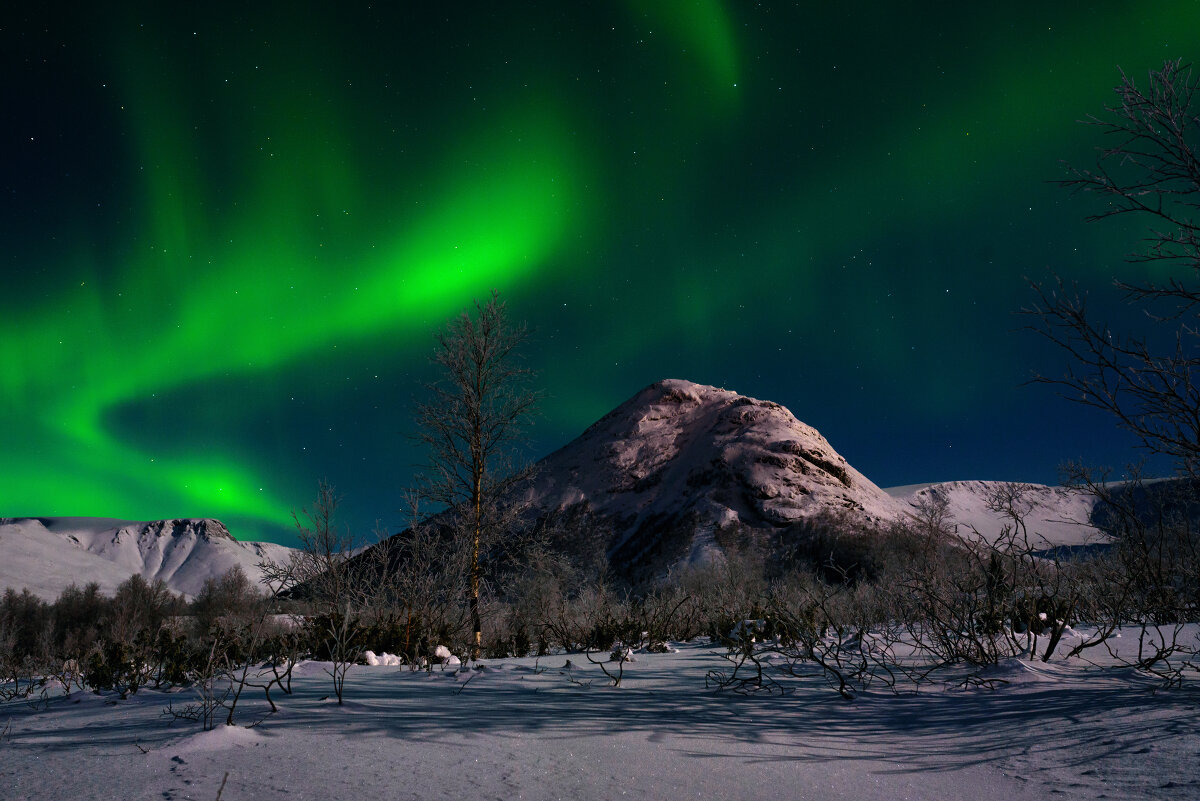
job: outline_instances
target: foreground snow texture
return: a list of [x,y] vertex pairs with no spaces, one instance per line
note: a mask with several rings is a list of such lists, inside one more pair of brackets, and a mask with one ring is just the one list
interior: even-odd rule
[[[580,655],[507,660],[460,671],[412,672],[397,666],[354,667],[347,678],[345,707],[324,699],[330,687],[321,663],[305,663],[297,668],[296,695],[282,698],[281,711],[253,728],[221,726],[211,732],[162,716],[167,702],[181,706],[191,694],[143,691],[127,700],[81,693],[36,712],[23,703],[0,708],[0,791],[3,799],[214,799],[227,771],[223,799],[439,798],[514,799],[856,799],[1200,798],[1200,694],[1194,689],[1153,692],[1153,685],[1137,674],[1078,665],[1007,662],[988,675],[1008,682],[995,690],[926,689],[917,694],[865,693],[850,704],[839,699],[816,675],[790,680],[791,693],[783,697],[722,695],[703,689],[706,670],[728,666],[714,647],[692,643],[668,654],[639,654],[616,689]],[[265,708],[255,699],[238,706],[239,722],[253,722]]]

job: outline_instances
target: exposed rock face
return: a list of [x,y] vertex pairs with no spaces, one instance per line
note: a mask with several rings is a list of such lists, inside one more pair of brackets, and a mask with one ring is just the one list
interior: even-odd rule
[[880,521],[900,516],[905,508],[849,465],[815,429],[797,420],[785,407],[721,389],[680,380],[664,380],[649,386],[605,416],[568,445],[540,461],[538,474],[524,496],[533,510],[570,519],[585,517],[611,532],[607,550],[614,565],[623,572],[662,568],[675,562],[701,560],[718,547],[713,533],[739,524],[756,529],[776,529],[822,511],[844,510]]

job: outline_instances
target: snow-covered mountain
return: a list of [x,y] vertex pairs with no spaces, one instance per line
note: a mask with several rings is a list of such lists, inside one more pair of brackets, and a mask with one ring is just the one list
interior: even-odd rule
[[664,380],[646,387],[586,430],[581,436],[539,462],[534,479],[524,491],[524,499],[538,514],[569,520],[585,520],[610,532],[607,548],[611,561],[624,572],[701,559],[719,548],[715,533],[739,525],[761,529],[779,528],[822,511],[839,508],[880,522],[903,514],[906,508],[849,465],[817,430],[801,422],[780,404],[746,397],[727,390],[680,380]]
[[1014,504],[1024,517],[1031,545],[1039,547],[1096,545],[1108,542],[1107,536],[1094,525],[1093,513],[1098,501],[1095,495],[1076,488],[1023,483],[1012,483],[993,481],[953,481],[888,488],[887,492],[913,510],[924,500],[938,498],[946,501],[948,521],[961,537],[968,538],[977,535],[994,542],[1012,519],[990,507],[989,499],[998,491],[1006,487],[1014,487],[1018,495]]
[[822,512],[842,511],[880,524],[908,517],[924,499],[939,498],[946,500],[948,521],[963,538],[981,536],[993,542],[1010,519],[989,507],[989,498],[1001,487],[1017,487],[1017,501],[1034,547],[1102,545],[1110,540],[1093,521],[1097,497],[1079,489],[992,481],[957,481],[881,489],[850,465],[816,429],[798,420],[781,405],[682,380],[666,380],[650,385],[602,418],[571,443],[540,461],[523,499],[536,517],[563,519],[566,538],[589,528],[603,531],[605,548],[615,569],[630,576],[661,571],[672,564],[701,561],[721,551],[720,533],[741,527],[766,531],[777,530]]
[[207,578],[218,577],[236,565],[254,582],[260,575],[255,565],[266,556],[276,561],[286,560],[289,548],[273,543],[236,541],[220,521],[209,519],[185,519],[142,522],[76,517],[72,518],[17,518],[0,521],[0,587],[25,588],[51,601],[70,583],[82,585],[95,580],[107,595],[132,574],[139,573],[149,580],[162,579],[173,591],[192,596],[198,593]]

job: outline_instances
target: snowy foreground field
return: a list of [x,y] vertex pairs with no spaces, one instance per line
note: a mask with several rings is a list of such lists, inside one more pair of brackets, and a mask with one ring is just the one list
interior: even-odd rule
[[252,696],[237,707],[240,726],[202,731],[199,724],[172,720],[162,709],[192,700],[191,691],[142,691],[125,700],[79,692],[34,710],[25,702],[0,706],[0,799],[245,799],[434,798],[489,799],[888,799],[1200,798],[1200,692],[1193,686],[1155,693],[1155,683],[1131,671],[1060,662],[1048,665],[1012,660],[985,675],[1002,681],[993,689],[926,686],[919,693],[872,690],[847,703],[816,674],[786,680],[788,695],[739,696],[704,689],[707,670],[728,668],[716,647],[692,642],[669,654],[637,654],[620,687],[611,687],[602,672],[579,655],[493,661],[480,668],[426,673],[395,666],[354,666],[347,679],[344,707],[326,698],[332,686],[321,662],[299,664],[292,696],[281,696],[280,712],[264,718],[266,703]]

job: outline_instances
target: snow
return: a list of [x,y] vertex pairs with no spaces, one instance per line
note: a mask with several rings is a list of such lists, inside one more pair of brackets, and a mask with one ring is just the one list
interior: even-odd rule
[[[396,666],[409,664],[403,657],[385,652],[377,654],[370,649],[363,652],[363,658],[367,665],[372,667],[385,666]],[[433,661],[445,667],[456,667],[461,665],[461,660],[452,654],[446,646],[440,644],[435,648]],[[423,657],[420,664],[427,664]]]
[[458,656],[453,655],[445,645],[439,645],[435,648],[434,655],[435,660],[446,666],[457,666],[461,665],[461,661]]
[[25,519],[0,526],[0,552],[4,552],[4,559],[0,561],[0,588],[27,589],[45,600],[54,600],[64,588],[73,582],[82,585],[91,581],[97,582],[104,593],[111,596],[119,584],[128,578],[132,571],[88,551],[62,534],[50,530],[38,519]]
[[533,482],[520,490],[530,507],[546,513],[583,511],[612,527],[613,535],[605,545],[620,565],[660,572],[678,562],[705,563],[720,554],[714,529],[742,523],[758,528],[782,526],[827,510],[852,510],[878,522],[902,515],[907,508],[852,467],[816,429],[798,420],[782,405],[743,396],[728,390],[670,378],[648,386],[595,423],[576,439],[540,461]]
[[190,754],[221,750],[234,747],[243,747],[257,744],[263,737],[256,729],[239,726],[219,725],[209,731],[199,731],[183,738],[176,743],[173,750],[178,754]]
[[278,562],[286,561],[290,548],[273,543],[236,541],[221,522],[209,519],[187,519],[141,522],[111,519],[75,517],[71,518],[15,518],[0,523],[0,548],[6,557],[0,561],[0,588],[27,589],[46,600],[53,601],[67,585],[96,581],[105,595],[112,595],[118,585],[137,572],[149,580],[162,579],[175,592],[194,597],[209,578],[216,578],[238,565],[254,583],[259,579],[258,563],[265,557]]
[[[1017,484],[1025,490],[1026,522],[1030,537],[1030,544],[1036,546],[1076,546],[1100,543],[1105,538],[1098,529],[1090,524],[1090,516],[1097,501],[1094,496],[1080,489],[1024,483]],[[996,540],[1010,520],[1002,515],[987,508],[987,492],[1005,482],[989,481],[952,481],[887,488],[883,491],[912,508],[922,497],[937,496],[947,499],[950,522],[961,537],[973,536],[976,532],[990,542]]]
[[621,687],[612,687],[598,667],[572,655],[489,662],[487,668],[427,673],[354,666],[346,678],[346,705],[333,704],[323,663],[304,663],[296,670],[294,696],[278,696],[280,712],[269,716],[261,698],[247,694],[237,708],[237,727],[202,732],[198,724],[170,720],[161,709],[193,700],[189,690],[161,693],[145,689],[126,701],[81,693],[34,710],[26,703],[0,704],[0,799],[213,799],[228,772],[223,799],[324,799],[344,797],[550,799],[672,798],[807,799],[1085,799],[1112,798],[1175,799],[1200,797],[1200,697],[1195,689],[1156,691],[1157,684],[1131,671],[1099,670],[1083,662],[1009,660],[990,671],[995,689],[930,686],[914,694],[870,688],[852,702],[841,701],[816,674],[789,680],[790,695],[765,697],[725,695],[703,689],[706,670],[727,665],[713,645],[674,643],[679,653],[648,654],[625,666]]
[[371,650],[366,650],[363,655],[364,659],[368,666],[396,666],[405,664],[403,658],[386,652],[378,654]]

